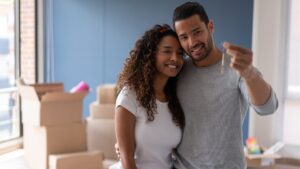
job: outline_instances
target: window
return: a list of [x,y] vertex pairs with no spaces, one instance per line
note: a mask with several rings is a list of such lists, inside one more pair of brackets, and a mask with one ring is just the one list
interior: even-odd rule
[[19,103],[17,90],[15,86],[15,81],[18,71],[17,60],[18,62],[18,54],[16,44],[18,43],[16,40],[18,30],[17,29],[16,0],[0,0],[0,143],[20,136],[20,112],[18,104]]
[[300,15],[300,0],[291,0],[290,9],[291,7],[290,14],[289,36],[288,39],[289,39],[287,69],[287,75],[286,94],[284,112],[284,130],[283,139],[287,144],[296,145],[300,146],[300,133],[299,135],[300,127],[299,123],[300,121],[300,69],[299,65],[300,61],[300,19],[299,21]]

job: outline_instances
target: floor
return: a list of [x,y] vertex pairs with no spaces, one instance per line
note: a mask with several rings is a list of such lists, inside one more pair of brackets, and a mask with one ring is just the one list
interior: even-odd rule
[[9,153],[0,156],[0,169],[31,169],[27,167],[24,158],[24,151],[21,149],[10,153]]
[[[0,169],[29,169],[31,168],[27,167],[24,159],[24,151],[21,149],[10,153],[9,153],[0,156]],[[291,166],[283,165],[276,165],[275,169],[300,169],[300,167]],[[258,168],[247,168],[250,169],[260,169]],[[264,169],[269,169],[269,168],[261,168]],[[274,169],[275,168],[271,168],[270,169]]]

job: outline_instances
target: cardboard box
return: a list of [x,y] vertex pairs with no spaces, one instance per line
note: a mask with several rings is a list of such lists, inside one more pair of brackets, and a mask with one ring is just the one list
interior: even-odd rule
[[276,154],[256,154],[258,155],[252,154],[254,155],[248,154],[246,155],[247,165],[249,167],[258,168],[262,168],[271,169],[275,168],[275,160],[281,158],[281,156],[280,155],[275,153]]
[[96,102],[94,102],[90,104],[90,117],[92,118],[99,119],[97,118],[104,119],[114,119],[115,109],[115,104],[100,104]]
[[83,152],[71,153],[59,154],[55,154],[49,155],[49,169],[103,169],[102,162],[103,164],[103,154],[99,151],[95,151],[91,152]]
[[42,127],[37,127],[29,125],[24,125],[24,139],[23,137],[24,142],[25,160],[29,166],[33,169],[47,169],[48,165],[48,155],[53,154],[68,153],[82,151],[86,151],[87,147],[86,146],[86,123],[76,123],[74,124],[62,125]]
[[118,158],[115,152],[114,146],[116,142],[115,131],[114,123],[114,119],[97,119],[87,118],[87,146],[89,151],[98,150],[102,152],[103,152],[105,159],[108,158],[115,159],[117,160]]
[[290,169],[294,168],[294,169],[298,168],[299,169],[300,167],[300,159],[298,158],[282,157],[284,158],[276,159],[276,169]]
[[63,83],[50,83],[46,84],[46,83],[44,84],[33,84],[29,86],[35,87],[34,88],[35,90],[38,95],[38,96],[40,100],[42,96],[47,93],[58,92],[64,92],[64,88]]
[[24,125],[45,126],[77,123],[82,121],[83,99],[87,94],[87,92],[71,93],[63,93],[63,84],[36,84],[38,85],[26,86],[19,86],[22,100],[22,121]]
[[103,104],[115,104],[116,98],[116,85],[114,84],[104,84],[106,85],[101,85],[97,87],[97,99],[98,103]]
[[[295,159],[282,157],[282,158],[275,159],[275,163],[271,165],[262,165],[262,163],[263,159],[256,159],[253,161],[251,160],[252,163],[249,165],[248,165],[247,169],[299,169],[300,167],[300,161],[299,159]],[[252,162],[256,162],[255,164]],[[248,158],[247,161],[249,160]]]

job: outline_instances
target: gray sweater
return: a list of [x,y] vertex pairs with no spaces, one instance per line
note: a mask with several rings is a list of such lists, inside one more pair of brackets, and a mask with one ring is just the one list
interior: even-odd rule
[[177,160],[174,166],[179,169],[241,169],[246,168],[246,164],[243,151],[242,132],[242,125],[244,117],[250,106],[259,114],[264,115],[273,113],[278,108],[278,101],[273,91],[267,103],[261,106],[253,106],[250,102],[247,93],[246,87],[243,81],[229,65],[230,59],[226,58],[224,74],[220,74],[221,61],[211,66],[202,68],[198,68],[192,63],[191,59],[187,59],[179,76],[178,83],[178,96],[185,115],[185,126],[182,140],[176,152]]

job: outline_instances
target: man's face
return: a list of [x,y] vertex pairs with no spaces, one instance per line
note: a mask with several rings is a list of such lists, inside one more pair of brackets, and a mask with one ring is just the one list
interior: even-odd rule
[[180,41],[181,45],[187,54],[195,61],[201,61],[208,57],[212,50],[213,46],[213,42],[211,34],[213,29],[213,25],[210,21],[207,25],[200,19],[199,15],[194,15],[186,19],[180,20],[175,22],[175,29]]

